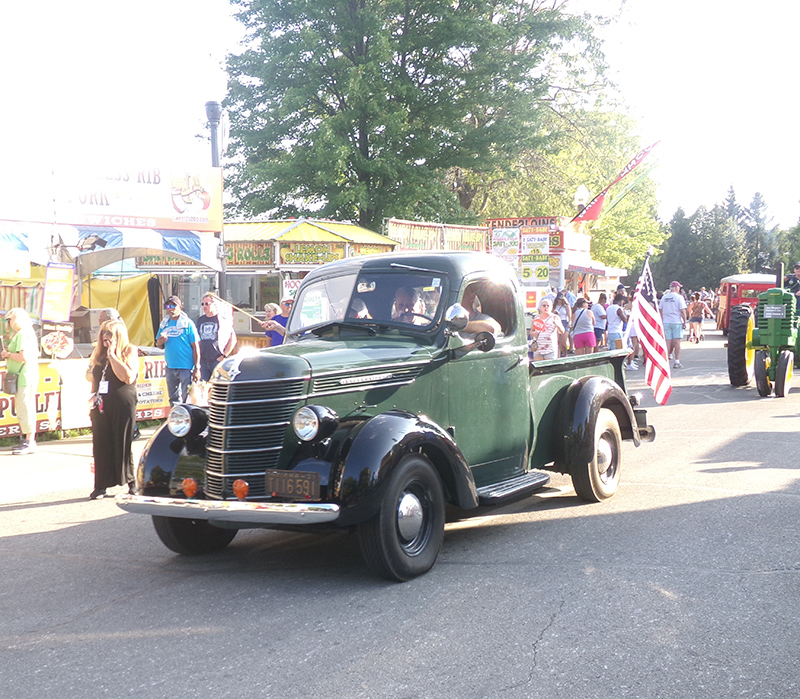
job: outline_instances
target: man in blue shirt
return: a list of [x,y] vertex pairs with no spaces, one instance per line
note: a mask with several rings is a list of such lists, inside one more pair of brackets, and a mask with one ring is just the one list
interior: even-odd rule
[[177,402],[186,402],[189,386],[193,380],[200,380],[200,355],[199,338],[195,324],[182,310],[182,301],[176,296],[170,296],[164,305],[167,314],[160,324],[156,339],[156,346],[165,349],[166,379],[170,404],[173,405]]

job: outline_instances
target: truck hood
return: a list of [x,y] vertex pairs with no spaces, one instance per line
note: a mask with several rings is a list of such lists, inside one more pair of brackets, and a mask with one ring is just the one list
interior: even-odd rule
[[405,342],[394,339],[388,341],[373,337],[363,340],[349,340],[345,343],[326,339],[305,339],[299,342],[286,344],[275,348],[263,350],[261,354],[267,359],[271,357],[286,359],[301,357],[309,366],[312,376],[340,372],[359,373],[363,370],[379,370],[383,367],[408,364],[429,363],[433,357],[431,348],[421,347],[418,342],[411,341]]
[[215,378],[224,381],[254,381],[341,376],[350,377],[353,381],[370,383],[381,374],[406,368],[423,366],[431,362],[434,356],[429,348],[422,347],[416,342],[381,341],[375,337],[362,341],[350,341],[346,343],[321,339],[290,343],[273,348],[258,350],[245,348],[234,356],[223,361],[215,371]]

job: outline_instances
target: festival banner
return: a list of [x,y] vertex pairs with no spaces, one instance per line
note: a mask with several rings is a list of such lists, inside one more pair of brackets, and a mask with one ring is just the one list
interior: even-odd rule
[[633,157],[618,174],[612,182],[590,201],[583,211],[573,218],[571,222],[588,221],[594,221],[598,219],[604,204],[605,198],[610,189],[628,174],[637,167],[659,142],[657,141],[650,146],[643,149]]

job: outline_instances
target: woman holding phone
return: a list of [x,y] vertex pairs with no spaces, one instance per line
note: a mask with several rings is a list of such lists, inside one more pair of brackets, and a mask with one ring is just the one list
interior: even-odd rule
[[107,487],[127,484],[129,492],[133,493],[135,484],[132,450],[137,399],[135,383],[138,375],[138,354],[135,347],[129,342],[126,325],[120,321],[107,321],[101,325],[98,341],[90,359],[92,383],[91,411],[93,450],[95,473],[95,486],[89,498],[93,500],[105,497]]

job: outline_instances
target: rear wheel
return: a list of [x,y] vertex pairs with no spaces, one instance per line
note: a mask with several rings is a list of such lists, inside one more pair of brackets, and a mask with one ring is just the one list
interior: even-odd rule
[[782,350],[779,355],[776,367],[775,378],[775,393],[777,397],[784,397],[788,394],[793,374],[794,354],[791,350]]
[[200,520],[158,516],[152,516],[154,527],[158,536],[164,545],[171,550],[182,555],[198,555],[215,552],[223,549],[233,540],[238,530],[234,529],[221,529],[212,525],[206,520]]
[[604,408],[599,411],[594,433],[594,456],[591,462],[573,468],[571,474],[573,486],[579,498],[588,502],[598,502],[611,498],[616,492],[620,481],[622,439],[620,429],[615,415],[611,410]]
[[752,337],[754,326],[754,319],[752,309],[749,305],[743,304],[731,308],[730,324],[727,348],[728,371],[730,382],[733,386],[744,386],[750,383],[753,377],[754,369],[754,353],[752,349]]
[[757,390],[760,396],[765,397],[770,396],[772,392],[772,383],[769,376],[769,371],[771,360],[769,351],[765,350],[757,350],[755,354],[754,370]]
[[369,568],[380,576],[393,580],[405,581],[427,572],[435,563],[443,541],[445,518],[445,503],[442,485],[435,469],[426,457],[416,454],[404,456],[389,477],[378,513],[358,527],[359,542],[363,557]]

